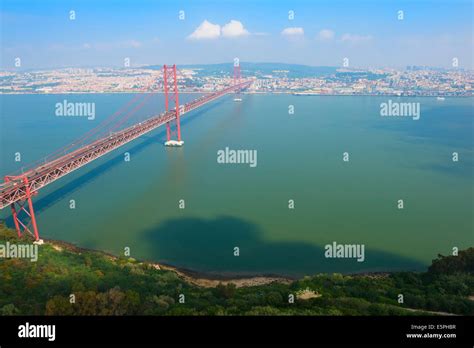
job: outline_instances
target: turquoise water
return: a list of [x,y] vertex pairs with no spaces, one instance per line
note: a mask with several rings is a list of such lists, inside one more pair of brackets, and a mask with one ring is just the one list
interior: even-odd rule
[[[448,98],[444,101],[429,98],[347,97],[339,96],[243,95],[243,102],[237,103],[229,96],[186,115],[183,119],[182,133],[185,144],[182,148],[163,148],[164,129],[156,130],[44,188],[34,200],[41,235],[45,238],[60,239],[82,246],[122,254],[126,246],[130,248],[132,257],[162,262],[202,272],[225,274],[274,274],[296,276],[321,272],[352,272],[424,269],[438,253],[449,254],[453,247],[464,248],[474,245],[473,224],[473,98]],[[14,152],[20,152],[24,164],[38,159],[83,134],[131,99],[133,95],[1,95],[0,172],[2,176],[21,167],[14,160]],[[421,102],[421,118],[417,121],[407,118],[381,118],[379,104],[388,100]],[[97,116],[93,122],[83,118],[63,118],[54,116],[54,104],[64,101],[95,102]],[[217,150],[226,149],[257,149],[257,167],[217,163]],[[334,242],[365,245],[365,260],[324,258],[324,245]],[[143,118],[163,109],[162,96],[156,96],[138,115]],[[6,208],[0,215],[10,226],[9,212]],[[295,115],[288,115],[288,105],[295,105]],[[459,152],[459,162],[452,162],[452,152]],[[404,199],[404,210],[397,209],[398,199]],[[124,162],[124,151],[131,154],[130,162]],[[342,155],[347,150],[350,162],[343,162]],[[76,209],[69,209],[70,199],[75,199]],[[289,199],[294,199],[295,209],[288,209]],[[192,99],[197,95],[183,95],[181,101]],[[180,199],[185,200],[185,209],[178,208]],[[240,256],[234,256],[234,247],[240,248]]]

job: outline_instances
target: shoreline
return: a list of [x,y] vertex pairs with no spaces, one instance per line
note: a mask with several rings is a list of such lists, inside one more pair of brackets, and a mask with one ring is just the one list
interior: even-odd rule
[[[139,263],[149,265],[158,270],[172,271],[182,279],[189,283],[200,287],[213,288],[220,284],[226,285],[230,283],[235,284],[237,288],[242,287],[256,286],[268,284],[276,282],[287,284],[294,282],[298,278],[293,278],[274,275],[245,275],[208,273],[196,271],[167,264],[144,260],[140,260],[133,258],[128,258],[134,260]],[[121,258],[105,251],[80,247],[72,243],[63,241],[48,239],[44,239],[44,243],[50,245],[57,251],[67,250],[74,253],[89,252],[97,253],[105,256],[115,261]]]
[[[304,277],[295,277],[275,275],[262,273],[263,274],[253,274],[219,273],[203,272],[180,267],[164,263],[160,263],[152,261],[140,260],[133,258],[129,258],[141,264],[146,264],[158,270],[172,271],[185,281],[198,287],[213,288],[220,284],[225,285],[232,283],[238,288],[243,287],[248,287],[264,285],[274,283],[290,284]],[[44,239],[45,244],[49,244],[57,251],[67,250],[74,253],[89,252],[97,253],[105,256],[115,261],[121,258],[105,251],[80,247],[72,243],[58,240]],[[385,271],[387,272],[371,272],[349,273],[344,275],[349,276],[379,278],[384,278],[395,272]],[[318,274],[333,274],[331,273],[315,273]]]
[[[444,94],[416,95],[402,95],[395,93],[380,94],[360,93],[351,94],[349,93],[319,93],[299,94],[306,92],[284,91],[268,91],[260,92],[254,91],[250,92],[246,91],[242,91],[239,93],[250,95],[254,94],[257,95],[280,95],[280,94],[297,96],[301,97],[322,96],[332,97],[337,96],[343,96],[352,97],[356,96],[385,97],[409,97],[432,98],[440,97],[451,98],[472,98],[474,95],[458,95]],[[164,92],[158,91],[154,92],[132,91],[69,91],[65,92],[0,92],[0,95],[73,95],[90,94],[105,95],[109,94],[113,95],[118,94],[164,94]],[[216,91],[180,91],[180,94],[209,94]]]

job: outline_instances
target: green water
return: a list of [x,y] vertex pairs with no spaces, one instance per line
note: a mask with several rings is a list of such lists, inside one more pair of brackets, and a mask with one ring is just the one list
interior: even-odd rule
[[[230,96],[185,116],[182,129],[185,144],[183,148],[165,148],[163,129],[157,130],[96,161],[41,190],[35,201],[40,233],[44,238],[61,239],[78,245],[120,254],[129,246],[132,257],[162,262],[202,272],[225,274],[273,274],[299,276],[321,272],[352,272],[424,269],[438,253],[450,254],[453,247],[464,248],[474,245],[473,213],[473,98],[447,98],[444,102],[431,98],[343,97],[304,97],[285,95],[244,95],[241,103],[234,102]],[[85,132],[131,99],[132,95],[34,95],[10,96],[2,95],[1,100],[0,174],[4,175],[21,166],[13,161],[15,152],[20,151],[25,164],[55,150]],[[97,119],[89,122],[84,118],[59,118],[54,116],[54,104],[63,100],[96,102]],[[407,118],[381,118],[379,104],[388,100],[421,102],[421,118],[417,121]],[[324,258],[324,245],[334,242],[365,245],[365,260]],[[224,148],[257,150],[257,166],[217,163],[217,151]],[[140,114],[141,118],[163,108],[158,96]],[[124,162],[123,152],[131,153],[131,162]],[[288,115],[288,105],[295,105],[295,115]],[[459,162],[452,162],[452,152],[459,152]],[[11,225],[7,209],[0,214]],[[404,199],[404,209],[397,209],[398,199]],[[76,209],[69,209],[70,199],[75,199]],[[294,199],[295,209],[288,209],[289,199]],[[349,163],[342,160],[346,150],[350,157]],[[185,200],[185,209],[178,208],[180,199]],[[239,247],[240,255],[234,256],[234,247]],[[182,96],[186,101],[196,96]]]

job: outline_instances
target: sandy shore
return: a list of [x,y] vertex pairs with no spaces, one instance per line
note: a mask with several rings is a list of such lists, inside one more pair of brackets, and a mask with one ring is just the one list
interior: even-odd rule
[[160,264],[158,265],[160,269],[172,271],[176,273],[181,278],[187,282],[200,287],[215,287],[219,284],[227,285],[227,284],[231,283],[235,284],[237,288],[242,287],[248,287],[268,284],[276,282],[280,283],[289,284],[295,280],[293,279],[275,276],[253,276],[231,277],[231,276],[215,274],[206,276],[205,274],[201,274],[193,271],[180,269],[173,266]]

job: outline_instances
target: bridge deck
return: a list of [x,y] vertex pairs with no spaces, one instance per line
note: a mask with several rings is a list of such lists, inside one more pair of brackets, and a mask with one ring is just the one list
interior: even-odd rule
[[[147,133],[176,118],[176,110],[173,110],[159,114],[139,123],[126,128],[109,136],[104,137],[49,162],[28,171],[17,177],[9,177],[9,180],[0,185],[0,210],[15,202],[22,200],[27,196],[27,188],[23,178],[27,177],[29,192],[35,192],[49,184],[98,158]],[[251,81],[245,81],[245,82],[231,86],[194,100],[180,107],[180,117],[186,113],[236,90],[250,87]]]

